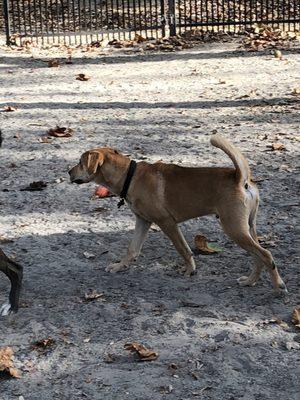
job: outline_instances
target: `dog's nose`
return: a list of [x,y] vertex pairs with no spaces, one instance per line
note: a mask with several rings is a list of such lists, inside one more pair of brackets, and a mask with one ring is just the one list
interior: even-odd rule
[[71,170],[69,170],[68,173],[71,177]]
[[71,183],[81,184],[85,183],[82,179],[78,179],[72,180],[71,178]]

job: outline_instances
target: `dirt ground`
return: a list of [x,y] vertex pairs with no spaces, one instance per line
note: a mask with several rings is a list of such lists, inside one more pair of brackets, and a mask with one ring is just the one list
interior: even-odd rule
[[[18,108],[15,112],[0,112],[0,124],[4,139],[1,151],[0,232],[2,249],[24,266],[24,283],[19,314],[0,319],[0,346],[10,346],[14,350],[16,367],[21,371],[21,379],[0,379],[0,400],[96,399],[101,400],[222,399],[226,400],[297,399],[299,395],[299,361],[300,333],[291,321],[292,311],[299,301],[299,277],[296,239],[298,194],[297,165],[299,158],[299,97],[292,91],[299,86],[300,59],[296,49],[283,52],[283,60],[277,59],[269,52],[249,53],[239,49],[237,43],[218,43],[173,53],[133,53],[116,50],[74,54],[73,64],[65,64],[62,57],[59,68],[49,68],[47,62],[55,53],[35,51],[23,52],[0,50],[0,109],[9,104]],[[248,159],[260,189],[261,203],[258,219],[258,231],[264,246],[271,250],[279,270],[289,289],[287,297],[276,297],[266,273],[255,287],[239,287],[236,278],[251,272],[251,259],[225,236],[213,216],[182,223],[183,233],[193,248],[194,235],[201,233],[224,249],[216,255],[196,255],[198,274],[188,279],[178,273],[181,261],[173,246],[155,227],[150,233],[139,260],[126,272],[115,274],[105,273],[105,267],[123,254],[132,234],[135,219],[126,205],[118,211],[116,198],[92,200],[95,184],[77,186],[69,184],[67,171],[85,150],[101,146],[112,146],[138,160],[175,162],[181,165],[231,165],[227,156],[208,144],[212,132],[219,132],[240,147]],[[135,340],[158,352],[157,360],[141,362],[124,349],[124,344]],[[53,139],[50,143],[43,143],[40,138],[56,125],[74,128],[74,137]],[[9,282],[0,274],[0,304],[6,301]],[[41,191],[20,191],[34,181],[44,181],[48,186]],[[55,340],[48,347],[39,349],[33,343],[48,338]],[[85,295],[93,290],[102,295],[93,301],[85,301]],[[89,75],[91,80],[82,82],[75,79],[80,72]],[[272,150],[273,143],[283,143],[283,150]],[[66,57],[68,53],[61,51],[59,56]]]

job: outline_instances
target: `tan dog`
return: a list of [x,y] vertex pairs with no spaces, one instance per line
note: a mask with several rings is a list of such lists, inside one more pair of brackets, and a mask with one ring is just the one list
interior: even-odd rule
[[[251,175],[248,163],[240,151],[224,138],[214,134],[211,139],[211,144],[223,150],[231,159],[236,168],[194,168],[182,167],[172,164],[140,162],[136,164],[136,169],[129,184],[126,201],[136,217],[136,225],[133,239],[128,249],[127,254],[119,263],[108,266],[106,271],[115,272],[126,269],[131,262],[138,257],[150,227],[153,222],[157,224],[173,243],[180,255],[184,258],[186,267],[185,274],[189,276],[195,272],[195,265],[193,254],[177,224],[192,218],[213,214],[217,215],[225,233],[253,257],[254,268],[249,277],[242,277],[237,281],[242,285],[255,285],[264,266],[266,267],[276,290],[286,290],[286,286],[279,275],[270,252],[259,245],[256,232],[256,217],[259,201],[258,187],[251,181]],[[124,188],[129,169],[132,163],[129,158],[110,148],[100,148],[85,152],[81,157],[80,162],[69,171],[71,181],[79,184],[93,181],[106,187],[112,192],[119,196]]]

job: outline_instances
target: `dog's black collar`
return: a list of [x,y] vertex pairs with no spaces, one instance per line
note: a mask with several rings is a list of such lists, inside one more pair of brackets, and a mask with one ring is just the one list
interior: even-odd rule
[[120,200],[118,203],[118,208],[120,208],[124,204],[127,194],[132,178],[136,169],[137,164],[135,161],[131,160],[130,163],[126,178],[124,183],[123,188],[120,194]]

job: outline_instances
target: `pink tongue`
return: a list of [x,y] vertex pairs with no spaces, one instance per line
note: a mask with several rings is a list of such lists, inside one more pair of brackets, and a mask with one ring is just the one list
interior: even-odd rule
[[97,197],[102,198],[109,197],[111,194],[108,189],[103,186],[98,186],[95,191],[94,195]]

